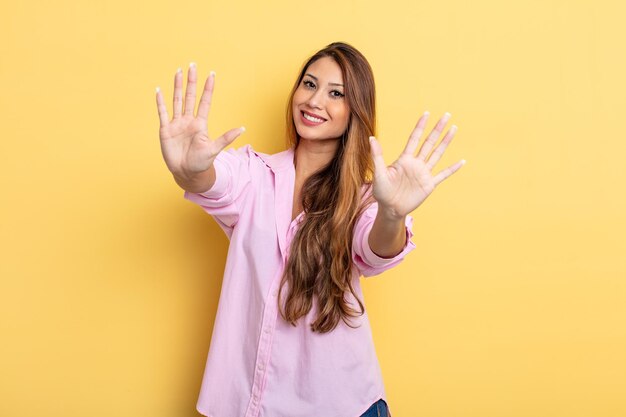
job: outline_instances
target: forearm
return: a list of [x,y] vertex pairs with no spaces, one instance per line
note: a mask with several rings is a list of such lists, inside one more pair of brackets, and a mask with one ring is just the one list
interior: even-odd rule
[[215,183],[216,179],[216,174],[214,165],[212,164],[210,168],[193,176],[185,177],[173,174],[173,176],[177,184],[183,189],[190,192],[197,193],[205,192],[211,189]]
[[406,216],[399,218],[386,211],[385,209],[379,207],[376,217],[369,235],[368,242],[372,251],[379,256],[385,258],[390,258],[395,256],[400,253],[406,244],[406,225],[405,227]]

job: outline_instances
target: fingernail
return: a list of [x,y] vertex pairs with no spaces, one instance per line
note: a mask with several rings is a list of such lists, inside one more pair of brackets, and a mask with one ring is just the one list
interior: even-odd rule
[[424,114],[424,116],[429,116],[430,115],[429,111],[425,111]]
[[242,133],[246,131],[244,130],[246,130],[244,126],[241,126],[240,129]]
[[375,140],[375,137],[373,136],[369,136],[370,143],[371,142]]
[[452,116],[451,115],[449,112],[446,112],[444,115],[445,118],[448,119]]
[[461,159],[461,164],[464,165],[466,164],[466,160],[464,158],[462,161]]
[[179,67],[177,70],[177,73],[181,73],[182,71],[183,70]]
[[214,77],[215,77],[215,73],[216,75],[215,71],[210,71],[210,75]]
[[194,67],[196,66],[196,63],[194,62],[190,62],[189,66],[191,67],[189,68]]
[[156,87],[156,91],[157,93],[160,92],[160,87]]

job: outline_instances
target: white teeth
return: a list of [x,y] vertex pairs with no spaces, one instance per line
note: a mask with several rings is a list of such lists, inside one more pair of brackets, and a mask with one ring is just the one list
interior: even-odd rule
[[310,116],[308,114],[304,113],[303,112],[304,117],[308,120],[318,123],[324,121],[324,119],[321,119]]

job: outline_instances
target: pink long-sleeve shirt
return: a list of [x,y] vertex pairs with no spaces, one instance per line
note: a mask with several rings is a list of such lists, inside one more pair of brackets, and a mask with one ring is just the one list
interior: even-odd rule
[[[311,332],[310,325],[317,318],[316,298],[310,311],[295,327],[283,320],[278,311],[277,298],[279,285],[292,240],[304,213],[291,220],[295,181],[294,148],[271,155],[255,152],[249,144],[239,148],[222,151],[215,159],[216,181],[211,189],[203,193],[184,192],[184,198],[197,204],[213,217],[229,238],[229,248],[211,342],[197,406],[198,412],[209,417],[358,417],[380,398],[387,399],[367,313],[349,320],[354,328],[349,327],[341,320],[333,331],[323,334]],[[364,305],[360,279],[378,274],[400,263],[406,254],[414,249],[411,216],[406,217],[407,244],[399,254],[391,258],[378,257],[369,247],[368,237],[377,212],[375,201],[358,219],[354,229],[352,250],[353,256],[352,286]],[[346,298],[356,310],[361,311],[354,297],[348,290]]]

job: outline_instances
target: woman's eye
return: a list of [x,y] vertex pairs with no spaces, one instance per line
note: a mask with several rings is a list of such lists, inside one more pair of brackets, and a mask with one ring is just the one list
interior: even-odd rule
[[[332,92],[331,90],[331,97],[335,98],[339,98],[344,97],[344,94],[337,90],[333,90]],[[305,80],[304,79],[303,84],[306,88],[315,88],[315,84],[311,81],[309,80]]]

